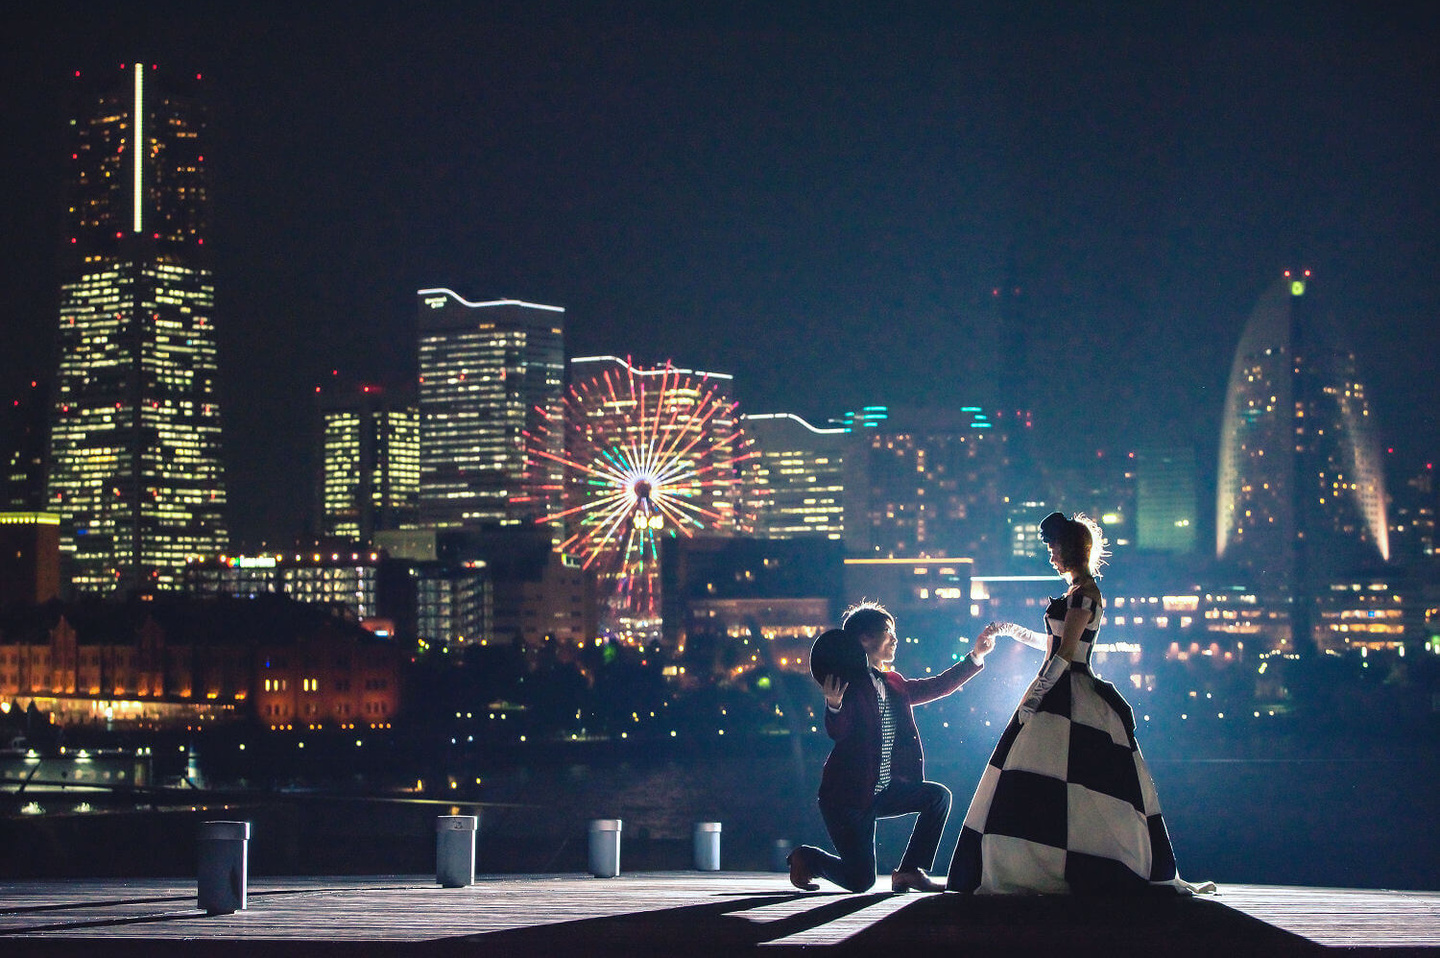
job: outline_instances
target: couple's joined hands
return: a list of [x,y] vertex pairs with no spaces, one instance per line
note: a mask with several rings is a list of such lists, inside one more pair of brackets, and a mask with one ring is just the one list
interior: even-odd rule
[[978,662],[995,649],[997,635],[1008,634],[1008,623],[989,622],[981,631],[975,639],[973,654]]
[[[976,638],[972,654],[979,665],[995,646],[995,635],[1006,633],[1006,624],[992,622],[985,626]],[[844,682],[837,676],[832,674],[826,677],[821,686],[828,709],[837,710],[841,707],[845,692],[848,688],[848,682]]]
[[1014,635],[1014,624],[1009,622],[1002,622],[992,621],[983,628],[977,641],[977,643],[982,639],[989,639],[992,647],[994,643],[994,637],[1002,635]]
[[975,655],[976,664],[983,660],[988,655],[995,651],[995,635],[999,633],[994,622],[981,629],[981,634],[975,636],[975,650],[970,654]]

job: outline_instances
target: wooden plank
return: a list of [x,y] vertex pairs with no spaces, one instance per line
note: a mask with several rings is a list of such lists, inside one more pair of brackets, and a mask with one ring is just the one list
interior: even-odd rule
[[919,899],[918,895],[891,894],[854,912],[823,924],[763,943],[767,946],[827,946],[839,944],[906,908]]
[[1219,901],[1240,912],[1327,947],[1440,947],[1440,893],[1298,887],[1292,886],[1221,885]]
[[441,889],[430,877],[252,882],[246,911],[206,917],[194,907],[195,889],[171,884],[143,889],[70,883],[20,896],[0,885],[0,932],[54,937],[167,939],[176,938],[356,941],[425,941],[688,906],[714,899],[715,895],[774,890],[788,885],[781,876],[718,877],[693,872],[600,880],[585,876],[487,877],[463,889]]
[[832,894],[810,893],[799,893],[800,897],[787,901],[777,902],[737,911],[729,914],[757,923],[769,923],[789,919],[833,903],[839,896]]

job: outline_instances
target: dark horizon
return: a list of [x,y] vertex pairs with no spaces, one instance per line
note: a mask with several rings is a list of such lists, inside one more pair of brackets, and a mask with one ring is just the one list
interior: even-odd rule
[[[1195,446],[1204,488],[1211,486],[1225,383],[1238,335],[1260,293],[1282,269],[1309,267],[1357,352],[1396,483],[1440,448],[1435,359],[1440,349],[1440,229],[1440,105],[1440,10],[1333,2],[1303,8],[1186,5],[1141,11],[1037,3],[1004,12],[920,5],[904,16],[744,4],[685,12],[558,3],[474,9],[458,4],[337,21],[317,13],[207,15],[170,3],[99,21],[80,3],[7,13],[3,117],[13,145],[0,160],[9,218],[3,234],[10,344],[0,362],[3,396],[53,374],[65,87],[74,70],[108,70],[139,53],[165,71],[203,71],[212,118],[217,306],[232,536],[248,546],[296,534],[310,498],[308,431],[292,428],[330,371],[392,385],[414,378],[414,291],[444,285],[473,300],[510,297],[566,307],[569,356],[605,353],[733,373],[742,412],[792,411],[818,421],[864,404],[987,404],[1016,395],[1036,412],[1038,438],[1060,458],[1087,446],[1118,450],[1162,441]],[[1018,289],[1005,314],[1024,326],[1025,355],[1009,355],[993,289]]]

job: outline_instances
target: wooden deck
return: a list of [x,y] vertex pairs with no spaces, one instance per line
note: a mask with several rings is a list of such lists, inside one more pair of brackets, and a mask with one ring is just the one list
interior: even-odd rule
[[211,917],[196,909],[194,880],[0,881],[0,949],[5,955],[89,953],[102,942],[107,955],[253,954],[262,942],[264,958],[305,954],[507,955],[731,955],[748,952],[778,958],[794,950],[840,956],[903,948],[944,948],[947,954],[988,953],[1026,954],[1091,944],[1112,954],[1214,955],[1219,954],[1322,955],[1337,949],[1440,956],[1440,893],[1223,885],[1218,896],[1192,899],[1097,899],[798,893],[777,873],[641,873],[608,880],[573,875],[486,876],[467,888],[442,889],[428,876],[251,879],[247,911]]

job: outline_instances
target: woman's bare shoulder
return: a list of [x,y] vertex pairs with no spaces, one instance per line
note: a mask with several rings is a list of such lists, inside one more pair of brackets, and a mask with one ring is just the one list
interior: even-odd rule
[[1103,596],[1097,584],[1092,579],[1084,582],[1078,582],[1070,586],[1067,592],[1067,599],[1077,594],[1083,595],[1089,597],[1097,603],[1103,605],[1104,601]]

